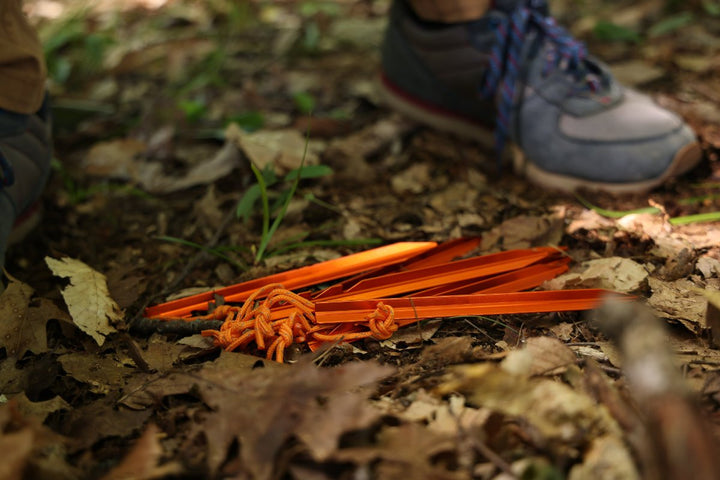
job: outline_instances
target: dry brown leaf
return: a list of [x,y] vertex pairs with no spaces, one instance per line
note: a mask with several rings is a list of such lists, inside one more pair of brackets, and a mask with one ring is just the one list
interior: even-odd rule
[[561,275],[545,283],[544,288],[558,290],[576,288],[602,288],[623,293],[635,292],[643,288],[648,277],[648,273],[643,266],[629,259],[618,257],[608,257],[584,262],[572,272]]
[[621,438],[606,435],[593,439],[589,449],[584,455],[582,463],[574,466],[569,473],[568,480],[603,479],[615,479],[632,480],[641,478],[634,463],[632,454]]
[[452,452],[457,448],[454,434],[442,434],[425,428],[418,424],[411,423],[395,427],[387,427],[379,435],[378,442],[380,462],[377,467],[378,478],[389,479],[421,479],[452,480],[467,479],[466,472],[452,471],[439,465],[433,465],[432,458],[444,452]]
[[3,394],[16,394],[21,392],[26,389],[29,369],[18,369],[16,363],[16,358],[10,357],[0,361],[0,391]]
[[184,373],[159,374],[151,376],[132,376],[123,389],[123,395],[117,402],[117,403],[133,410],[143,410],[150,406],[158,403],[164,396],[168,396],[189,393],[197,382],[195,375],[196,371],[190,370]]
[[475,431],[481,428],[491,414],[490,410],[472,408],[465,405],[465,399],[459,395],[452,395],[446,400],[437,397],[428,393],[423,388],[412,394],[412,403],[407,405],[408,398],[391,400],[385,396],[373,405],[387,415],[391,415],[407,422],[419,422],[427,424],[428,428],[437,432],[451,435],[458,432],[458,428],[467,432]]
[[72,407],[63,399],[59,396],[56,396],[51,399],[45,401],[33,402],[28,399],[24,392],[12,398],[17,404],[18,409],[24,416],[36,419],[39,422],[44,422],[49,414],[62,410],[70,410]]
[[185,350],[190,348],[186,345],[178,344],[177,342],[171,341],[161,335],[156,334],[151,336],[148,341],[147,348],[143,351],[142,356],[152,369],[162,372],[172,369],[174,363],[178,360],[180,355]]
[[36,419],[24,417],[20,411],[15,400],[11,400],[8,404],[0,404],[0,452],[2,452],[2,461],[0,461],[0,479],[15,480],[25,478],[55,478],[62,480],[78,477],[57,453],[61,448],[61,439]]
[[377,444],[370,447],[352,447],[339,450],[332,456],[336,460],[342,462],[350,462],[360,465],[372,463],[378,465],[373,469],[378,479],[419,479],[452,480],[468,479],[467,473],[463,471],[453,471],[440,465],[433,464],[433,457],[448,453],[452,455],[457,447],[457,431],[449,434],[436,432],[416,423],[409,423],[394,427],[385,427],[377,437]]
[[121,406],[118,408],[112,400],[101,399],[82,407],[77,408],[71,411],[63,422],[61,433],[72,439],[72,447],[76,450],[81,450],[90,447],[100,440],[111,437],[124,437],[141,428],[153,412],[149,410],[139,411],[130,410]]
[[240,157],[238,149],[233,143],[228,141],[215,154],[207,160],[194,165],[189,171],[179,176],[170,176],[165,171],[164,165],[159,162],[145,162],[140,164],[135,181],[141,185],[144,189],[152,193],[170,193],[179,191],[199,185],[207,185],[226,176],[240,165]]
[[582,230],[592,231],[597,230],[616,230],[615,221],[601,215],[593,210],[588,209],[581,212],[572,219],[566,228],[566,232],[571,235]]
[[394,349],[402,349],[399,345],[403,345],[403,348],[414,345],[415,346],[432,338],[444,322],[440,319],[435,319],[418,323],[399,330],[389,339],[380,342],[382,346]]
[[694,291],[702,295],[707,301],[707,306],[705,320],[705,324],[711,331],[711,339],[716,349],[720,344],[720,291],[714,290],[696,288]]
[[30,458],[34,445],[34,435],[31,429],[24,429],[19,431],[10,433],[0,433],[0,449],[3,453],[3,459],[0,463],[0,479],[7,480],[17,480],[23,478],[23,473]]
[[[268,478],[273,468],[275,455],[280,447],[290,436],[295,435],[310,442],[321,432],[323,436],[319,443],[308,446],[311,452],[319,457],[326,457],[335,449],[340,436],[349,430],[361,428],[376,417],[370,410],[358,415],[359,402],[354,396],[365,398],[361,393],[347,394],[350,389],[370,384],[389,373],[390,369],[372,364],[353,364],[333,369],[319,369],[311,364],[273,369],[263,368],[248,370],[263,362],[253,356],[253,363],[244,368],[230,368],[211,364],[193,373],[177,373],[134,381],[125,388],[127,395],[118,401],[133,408],[140,408],[160,400],[165,396],[189,392],[195,389],[213,409],[202,422],[198,422],[192,429],[191,436],[202,434],[208,441],[208,465],[215,472],[226,458],[230,444],[237,438],[241,442],[242,466],[257,478]],[[316,428],[315,432],[304,432],[307,428]],[[325,399],[323,404],[318,401],[321,397]],[[226,358],[239,354],[226,354]],[[342,401],[332,398],[339,395]],[[316,422],[310,427],[307,422]]]
[[[437,389],[441,394],[459,392],[466,394],[469,399],[476,404],[507,415],[525,418],[544,439],[551,440],[552,446],[560,446],[566,443],[575,443],[584,438],[592,438],[601,435],[621,436],[620,428],[604,407],[600,407],[589,397],[560,382],[543,378],[529,378],[523,375],[514,375],[493,364],[484,363],[454,368],[450,377]],[[533,431],[527,432],[532,435]]]
[[697,270],[706,280],[713,277],[720,277],[720,260],[717,259],[708,255],[703,255],[698,258],[695,266]]
[[70,285],[61,291],[73,321],[79,329],[92,337],[99,345],[103,345],[106,336],[116,331],[112,324],[122,321],[123,317],[123,312],[114,300],[110,297],[105,276],[90,267],[81,261],[65,257],[61,260],[45,257],[46,263],[55,275],[70,280]]
[[138,165],[136,161],[137,157],[146,150],[147,146],[145,142],[130,138],[124,139],[117,139],[95,144],[87,153],[84,160],[84,172],[89,175],[107,178],[113,178],[127,180],[136,179],[138,175]]
[[[204,381],[196,383],[204,399],[213,409],[204,422],[194,427],[194,432],[205,436],[208,443],[208,463],[211,471],[215,472],[225,459],[230,445],[235,439],[239,439],[242,468],[259,480],[271,478],[278,450],[291,436],[299,434],[305,416],[316,410],[326,410],[319,398],[329,401],[331,397],[339,395],[347,400],[342,403],[335,403],[332,418],[325,417],[323,421],[341,423],[323,428],[328,437],[315,453],[324,455],[336,448],[340,435],[349,429],[357,428],[354,410],[358,403],[349,401],[348,391],[365,385],[369,385],[388,375],[393,369],[370,363],[356,363],[330,369],[321,369],[306,361],[293,367],[273,370],[257,369],[248,373],[224,369],[204,371],[202,377]],[[355,392],[354,395],[364,398],[364,393]]]
[[509,249],[526,248],[541,245],[554,245],[558,244],[562,236],[564,228],[564,215],[555,214],[540,216],[534,215],[521,215],[507,220],[491,230],[488,234],[483,236],[482,250],[492,249],[496,244],[503,249]]
[[159,429],[153,423],[146,427],[144,432],[121,462],[103,477],[102,480],[150,480],[180,474],[183,470],[179,463],[173,462],[163,465],[158,465],[164,452],[159,440]]
[[658,316],[675,320],[692,332],[699,333],[706,327],[705,321],[707,304],[702,294],[698,293],[695,284],[685,278],[671,282],[665,282],[650,276],[649,285],[653,293],[648,300],[648,304]]
[[329,157],[333,157],[335,161],[341,162],[366,159],[376,153],[401,137],[413,128],[413,124],[401,116],[393,115],[382,119],[376,123],[356,132],[349,136],[332,142],[326,153]]
[[392,176],[391,185],[394,192],[401,195],[406,194],[418,194],[424,191],[429,186],[431,177],[430,166],[428,163],[415,163],[405,170]]
[[[576,364],[577,360],[575,353],[560,341],[551,337],[541,336],[529,338],[526,343],[524,348],[532,355],[532,365],[529,372],[530,375],[555,375],[563,372],[568,366]],[[508,357],[503,362],[507,361],[514,352],[511,352]]]
[[134,370],[124,366],[110,356],[100,356],[96,354],[78,353],[70,353],[58,357],[58,360],[67,374],[79,381],[88,384],[91,392],[98,394],[107,394],[113,390],[121,386],[125,377],[129,376]]
[[117,302],[120,307],[124,309],[134,304],[147,287],[147,280],[142,276],[132,274],[134,267],[124,265],[122,266],[117,266],[107,273],[107,281],[108,289],[112,298]]
[[[306,139],[301,133],[294,129],[267,131],[260,131],[249,133],[243,132],[236,123],[232,123],[226,128],[225,137],[245,153],[250,160],[258,169],[263,170],[268,166],[272,166],[277,173],[286,173],[291,170],[299,168],[303,160],[303,152],[305,151]],[[318,163],[318,155],[309,148],[304,161],[306,165],[314,165]]]
[[42,298],[34,302],[34,305],[30,306],[33,289],[24,283],[12,279],[0,297],[0,348],[5,347],[8,357],[21,358],[29,351],[39,354],[47,351],[46,324],[50,319],[71,320],[66,312],[61,311],[52,301]]
[[45,325],[29,325],[28,320],[28,307],[33,291],[31,287],[21,282],[11,280],[4,292],[0,296],[0,319],[0,346],[5,348],[8,356],[18,358],[22,357],[26,351],[36,349],[36,354],[47,348],[45,336]]
[[380,412],[370,406],[365,397],[356,393],[341,393],[329,397],[325,402],[322,408],[308,408],[296,430],[297,437],[302,440],[315,460],[321,462],[327,460],[338,447],[338,441],[343,434],[364,429],[370,426],[380,418]]
[[570,340],[574,331],[575,327],[572,323],[562,322],[563,323],[556,324],[549,327],[549,330],[559,339],[566,342]]

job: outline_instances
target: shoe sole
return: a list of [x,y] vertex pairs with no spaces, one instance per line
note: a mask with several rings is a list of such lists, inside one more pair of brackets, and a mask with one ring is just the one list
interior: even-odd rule
[[[510,142],[505,153],[510,155],[515,173],[526,178],[531,182],[542,187],[567,192],[572,192],[583,189],[588,190],[603,191],[615,194],[640,193],[648,191],[661,185],[671,178],[684,174],[699,164],[703,156],[702,149],[697,141],[687,145],[677,152],[672,162],[662,175],[653,179],[629,183],[615,183],[597,182],[550,172],[529,161],[520,148]],[[491,130],[482,124],[412,96],[391,82],[385,75],[381,74],[378,81],[378,90],[385,104],[408,117],[431,127],[477,141],[488,148],[492,148],[494,144],[494,136]]]

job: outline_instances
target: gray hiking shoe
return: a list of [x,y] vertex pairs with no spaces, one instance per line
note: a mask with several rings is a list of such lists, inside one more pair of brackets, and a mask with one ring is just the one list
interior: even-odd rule
[[49,175],[52,152],[48,101],[35,115],[22,115],[0,109],[0,269],[4,264],[5,254],[8,244],[21,239],[39,220],[39,207],[36,203],[45,185]]
[[[648,97],[619,84],[604,65],[588,55],[583,44],[575,40],[550,17],[545,0],[496,0],[487,15],[477,21],[448,25],[422,22],[402,0],[395,0],[382,52],[382,92],[390,106],[425,124],[495,145],[499,151],[512,150],[516,171],[540,186],[567,191],[583,188],[620,193],[649,190],[697,165],[703,156],[694,133],[678,116],[658,106]],[[503,149],[507,140],[511,148]],[[490,133],[494,125],[495,137]]]

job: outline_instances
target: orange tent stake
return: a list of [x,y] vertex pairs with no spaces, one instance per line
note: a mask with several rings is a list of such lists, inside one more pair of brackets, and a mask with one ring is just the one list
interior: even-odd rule
[[454,295],[480,293],[494,293],[515,292],[532,289],[553,278],[567,271],[570,260],[567,256],[563,258],[546,263],[539,263],[503,274],[491,276],[477,281],[465,282],[458,282],[429,289],[418,292],[418,296]]
[[481,240],[480,237],[465,237],[445,242],[432,249],[408,259],[404,262],[386,266],[362,273],[325,289],[320,292],[315,294],[314,299],[317,300],[324,298],[332,298],[337,296],[363,279],[377,277],[400,271],[409,271],[432,266],[440,265],[451,261],[469,252],[478,246]]
[[[399,328],[426,318],[440,318],[485,315],[580,310],[595,308],[609,291],[595,289],[583,290],[523,292],[567,270],[569,261],[558,249],[549,247],[515,250],[452,261],[477,246],[477,239],[461,239],[438,246],[434,242],[400,243],[277,274],[148,308],[145,316],[161,319],[181,318],[224,321],[220,329],[202,331],[203,335],[212,336],[217,344],[228,350],[243,349],[253,344],[281,362],[285,348],[294,343],[308,343],[313,350],[325,342],[354,340],[371,337],[382,339],[388,338]],[[349,278],[318,293],[292,291],[336,279]],[[206,310],[217,294],[227,302],[206,315],[189,318],[194,312]]]
[[596,308],[604,297],[610,294],[608,290],[596,289],[582,289],[580,290],[524,292],[464,295],[452,295],[428,297],[405,297],[367,300],[319,302],[315,304],[315,319],[318,324],[351,323],[364,322],[365,318],[376,310],[378,302],[394,309],[395,319],[402,326],[422,319],[467,316],[550,312],[586,310]]
[[216,295],[223,297],[226,302],[243,302],[255,291],[268,284],[279,283],[288,289],[302,288],[352,275],[371,269],[402,261],[437,247],[436,242],[401,242],[342,257],[335,259],[257,279],[212,291],[176,300],[145,309],[145,318],[180,318],[188,316],[194,311],[207,310],[207,303],[213,301]]

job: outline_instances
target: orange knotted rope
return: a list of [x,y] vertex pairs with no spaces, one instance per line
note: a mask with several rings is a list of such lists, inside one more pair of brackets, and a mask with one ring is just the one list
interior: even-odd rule
[[[339,334],[326,334],[321,332],[334,328],[335,325],[316,325],[314,303],[284,288],[281,284],[269,284],[254,292],[241,307],[222,305],[210,314],[195,319],[210,319],[225,320],[219,330],[204,330],[201,335],[213,337],[215,344],[229,351],[245,347],[254,341],[258,349],[267,351],[265,356],[269,359],[274,357],[279,362],[283,362],[285,349],[294,343],[304,343],[311,337],[321,341],[354,340],[362,338],[373,337],[381,340],[389,338],[399,327],[392,307],[381,302],[377,303],[376,310],[364,318],[369,330],[364,332],[351,332]],[[271,320],[273,307],[288,307],[292,307],[287,316],[276,320]]]

